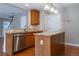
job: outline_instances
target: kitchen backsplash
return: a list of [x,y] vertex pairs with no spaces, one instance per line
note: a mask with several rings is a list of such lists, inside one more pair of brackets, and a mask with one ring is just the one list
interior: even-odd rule
[[40,25],[36,25],[34,26],[30,26],[29,25],[28,30],[37,31],[43,30],[44,32],[44,27],[43,29]]
[[25,30],[28,31],[45,31],[43,27],[42,29],[42,27],[38,25],[39,26],[29,26],[28,28],[24,29],[25,28],[21,29],[23,28],[14,29],[10,29],[6,32],[8,33],[17,32],[25,32]]

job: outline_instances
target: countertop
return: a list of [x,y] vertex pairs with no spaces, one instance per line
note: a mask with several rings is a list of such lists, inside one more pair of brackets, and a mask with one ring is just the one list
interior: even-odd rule
[[[47,36],[55,35],[60,33],[63,33],[64,31],[43,31],[44,30],[32,31],[32,30],[26,30],[26,31],[22,29],[22,30],[9,30],[9,31],[7,31],[7,34],[12,34],[12,33],[26,33],[26,32],[37,32],[37,33],[35,33],[35,35],[46,35]],[[41,34],[40,31],[42,31]],[[39,33],[38,33],[39,32]]]
[[33,31],[29,30],[23,31],[25,30],[11,30],[7,31],[7,35],[9,32],[9,34],[16,33],[21,33],[32,32],[43,32],[43,30]]
[[46,31],[48,32],[36,33],[34,34],[37,35],[44,35],[49,36],[54,35],[65,32],[63,31]]

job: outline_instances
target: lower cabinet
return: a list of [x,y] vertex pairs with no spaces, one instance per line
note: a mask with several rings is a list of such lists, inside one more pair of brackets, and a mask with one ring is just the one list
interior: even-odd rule
[[28,47],[35,46],[35,35],[33,34],[38,33],[44,32],[42,31],[36,31],[34,32],[26,32],[26,49]]
[[35,38],[34,33],[30,32],[27,32],[26,35],[26,48],[31,46],[35,45]]
[[17,52],[24,50],[26,47],[26,41],[25,43],[26,39],[25,33],[7,33],[6,36],[6,52],[8,55],[12,55]]
[[13,43],[12,40],[13,42],[12,37],[13,37],[12,34],[8,33],[6,35],[6,53],[9,55],[13,55]]
[[[13,55],[14,52],[15,54],[17,50],[17,53],[20,49],[20,51],[28,48],[29,47],[33,46],[34,44],[35,46],[35,37],[34,33],[39,33],[44,31],[37,31],[35,32],[30,32],[16,33],[6,33],[6,53],[9,55]],[[16,35],[13,35],[14,34]],[[14,51],[15,49],[15,52]]]
[[64,55],[64,37],[65,33],[63,33],[65,32],[54,35],[49,36],[43,35],[36,35],[35,38],[35,55],[38,56],[57,56]]

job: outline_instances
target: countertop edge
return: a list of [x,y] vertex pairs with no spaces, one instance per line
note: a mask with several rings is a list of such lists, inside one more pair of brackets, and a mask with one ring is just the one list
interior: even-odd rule
[[40,33],[36,33],[33,35],[40,35],[49,36],[58,34],[62,33],[66,33],[63,31],[56,31],[58,32],[54,32],[48,33],[50,32],[44,33],[46,32]]

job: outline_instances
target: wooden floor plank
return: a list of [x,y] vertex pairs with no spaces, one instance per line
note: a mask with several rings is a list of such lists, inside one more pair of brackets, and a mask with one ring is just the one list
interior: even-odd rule
[[13,55],[16,56],[34,56],[35,54],[35,47],[33,46],[34,47],[30,47],[26,49],[23,51],[19,52]]
[[79,56],[79,47],[77,47],[69,45],[65,45],[65,56]]

